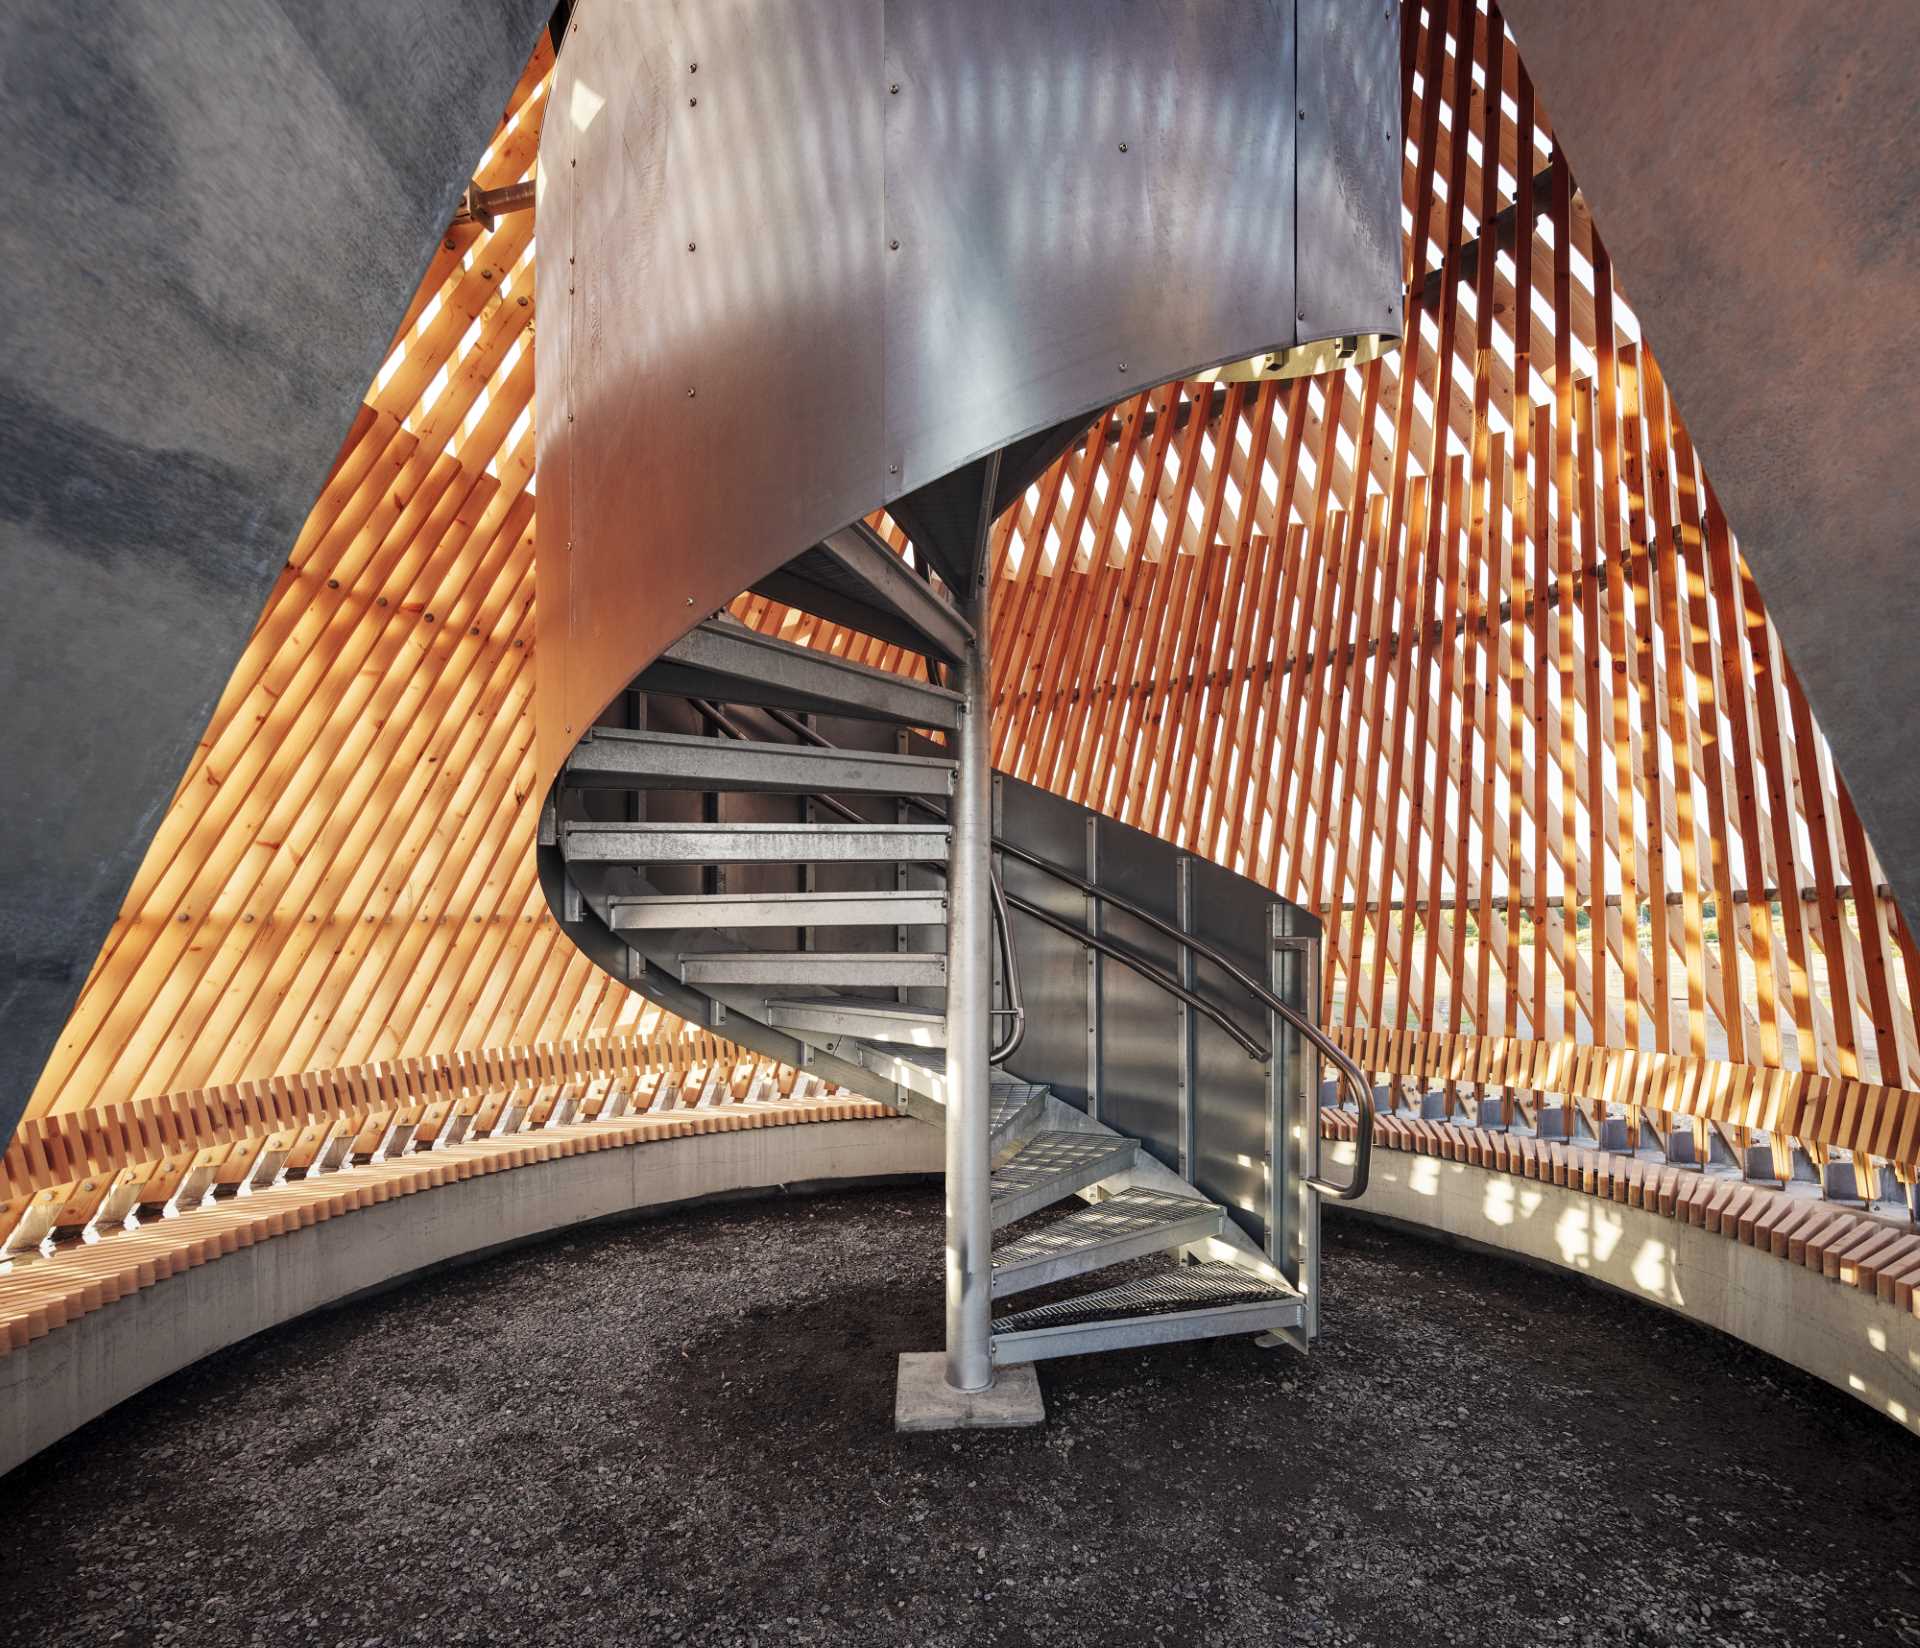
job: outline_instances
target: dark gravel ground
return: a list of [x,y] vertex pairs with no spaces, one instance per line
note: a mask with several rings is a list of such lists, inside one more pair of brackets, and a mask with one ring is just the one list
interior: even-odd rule
[[291,1325],[201,1363],[99,1421],[0,1484],[0,1641],[25,1644],[541,1643],[1074,1644],[1920,1644],[1920,1444],[1846,1398],[1736,1344],[1614,1296],[1356,1222],[1328,1218],[1326,1336],[1311,1362],[1235,1340],[1045,1365],[1049,1423],[1035,1432],[897,1437],[890,1430],[895,1352],[937,1344],[938,1195],[897,1190],[691,1212],[667,1222],[590,1230]]

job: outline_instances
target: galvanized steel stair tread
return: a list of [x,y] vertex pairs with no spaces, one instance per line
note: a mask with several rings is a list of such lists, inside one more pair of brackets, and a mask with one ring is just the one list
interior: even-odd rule
[[903,984],[933,988],[946,980],[947,957],[945,951],[727,951],[689,953],[681,957],[681,974],[685,982],[846,984],[873,987]]
[[994,1226],[1004,1225],[1131,1168],[1139,1148],[1137,1140],[1109,1133],[1049,1131],[1033,1135],[1018,1152],[994,1171],[989,1183]]
[[1032,1262],[1061,1258],[1079,1251],[1106,1247],[1118,1241],[1200,1221],[1216,1225],[1225,1215],[1217,1205],[1204,1199],[1135,1187],[1081,1208],[1038,1230],[1024,1233],[994,1248],[994,1266],[1008,1269]]
[[1181,1266],[1065,1300],[1027,1308],[994,1318],[995,1335],[1126,1321],[1249,1305],[1299,1306],[1302,1296],[1291,1288],[1232,1263],[1219,1261]]
[[945,862],[950,831],[943,825],[606,822],[569,820],[561,828],[559,842],[568,861],[625,864],[690,863]]
[[905,725],[955,730],[960,698],[949,690],[764,635],[729,617],[704,621],[670,647],[632,683],[637,690],[890,721]]
[[942,758],[901,753],[815,748],[801,744],[618,728],[594,728],[580,740],[562,771],[569,787],[625,789],[668,788],[800,795],[822,790],[887,795],[945,796],[950,790],[953,762]]

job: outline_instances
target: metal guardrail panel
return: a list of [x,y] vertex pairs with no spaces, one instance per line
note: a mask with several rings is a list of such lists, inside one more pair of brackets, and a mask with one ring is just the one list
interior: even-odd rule
[[[885,379],[887,459],[903,490],[937,479],[966,459],[1195,367],[1295,342],[1293,7],[1206,0],[1172,9],[1159,0],[889,0],[885,7]],[[1180,302],[1164,302],[1141,277],[1149,266],[1180,267]]]
[[[1135,389],[1304,339],[1379,329],[1374,290],[1399,280],[1401,245],[1354,206],[1368,184],[1398,212],[1400,158],[1334,141],[1325,160],[1339,175],[1329,188],[1296,187],[1295,5],[1223,0],[814,0],[586,0],[575,10],[542,134],[537,252],[540,516],[537,730],[542,783],[620,687],[695,621],[851,521],[1029,433],[1084,418]],[[1397,65],[1370,33],[1330,26],[1316,35],[1330,85],[1337,56],[1357,37],[1367,53],[1351,77],[1397,113]],[[1295,293],[1295,257],[1310,238],[1329,278],[1305,320]]]
[[[1268,1230],[1269,1072],[1267,1062],[1254,1060],[1216,1025],[1196,1014],[1193,1086],[1194,1124],[1190,1181],[1222,1204],[1241,1229],[1264,1243]],[[1194,931],[1258,980],[1267,977],[1271,899],[1249,897],[1249,882],[1217,866],[1196,860],[1192,867],[1191,923]],[[1268,1035],[1265,1011],[1215,967],[1203,960],[1195,963],[1192,988],[1240,1023],[1258,1027],[1264,1040]]]
[[1398,336],[1402,322],[1402,200],[1399,191],[1379,188],[1381,175],[1399,176],[1404,148],[1400,103],[1401,0],[1296,0],[1296,65],[1298,101],[1296,299],[1303,339],[1370,331]]

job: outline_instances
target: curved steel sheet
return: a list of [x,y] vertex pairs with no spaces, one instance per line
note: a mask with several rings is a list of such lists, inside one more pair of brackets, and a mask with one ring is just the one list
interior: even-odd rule
[[[1333,142],[1324,158],[1342,177],[1327,189],[1296,181],[1295,5],[1216,0],[1175,8],[1159,0],[618,0],[585,0],[563,50],[540,156],[538,732],[542,784],[616,691],[695,621],[849,520],[1008,442],[1190,370],[1323,336],[1383,330],[1379,291],[1398,288],[1399,238],[1361,231],[1400,197],[1397,143]],[[1383,2],[1315,33],[1318,83],[1364,87],[1363,119],[1397,113],[1394,10]],[[1295,300],[1295,258],[1309,244],[1322,271],[1309,318]]]

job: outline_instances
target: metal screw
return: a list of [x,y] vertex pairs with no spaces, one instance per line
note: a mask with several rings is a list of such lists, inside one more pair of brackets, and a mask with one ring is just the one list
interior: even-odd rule
[[424,621],[429,624],[435,622],[435,615],[430,612],[424,615]]
[[696,389],[690,386],[687,390],[687,398],[691,399],[696,397]]
[[889,465],[889,475],[897,475],[899,471],[898,463]]
[[890,94],[894,95],[898,95],[901,89],[900,83],[895,82],[890,85]]
[[1124,374],[1127,370],[1127,364],[1123,361],[1118,364],[1118,370]]
[[1119,152],[1124,153],[1128,152],[1128,144],[1122,140],[1118,146]]
[[528,299],[525,295],[518,297],[517,302],[519,306],[524,307],[528,305]]
[[690,240],[687,244],[687,250],[691,253],[696,250],[696,243]]
[[889,243],[890,250],[897,251],[900,246],[900,242],[896,239],[892,239]]
[[694,605],[693,598],[690,596],[686,598],[686,605],[691,608]]
[[480,271],[482,279],[491,279],[493,274],[492,268],[484,268]]
[[697,107],[698,101],[697,97],[689,98],[689,107]]
[[336,589],[340,587],[338,579],[329,579],[326,586],[331,589]]
[[1298,113],[1299,120],[1304,121],[1307,117],[1306,111],[1302,108]]

